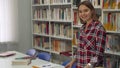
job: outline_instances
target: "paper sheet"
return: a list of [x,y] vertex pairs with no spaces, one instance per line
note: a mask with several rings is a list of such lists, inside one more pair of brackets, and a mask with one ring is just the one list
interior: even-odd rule
[[49,63],[47,64],[46,64],[38,66],[36,67],[43,68],[56,68],[58,65],[57,64]]

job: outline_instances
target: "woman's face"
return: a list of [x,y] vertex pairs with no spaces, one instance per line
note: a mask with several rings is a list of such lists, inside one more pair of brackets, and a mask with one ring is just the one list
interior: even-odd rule
[[87,7],[84,5],[80,5],[78,9],[79,14],[79,18],[83,20],[84,22],[88,22],[91,21],[92,17],[91,19],[92,15],[91,17],[92,13],[91,10]]

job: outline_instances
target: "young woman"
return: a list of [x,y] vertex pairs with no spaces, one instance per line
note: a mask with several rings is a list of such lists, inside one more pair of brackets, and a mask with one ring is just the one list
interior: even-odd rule
[[80,29],[80,34],[79,41],[76,54],[76,58],[74,59],[65,66],[65,68],[71,68],[72,64],[75,62],[77,62],[77,67],[75,68],[84,68],[88,63],[94,66],[102,66],[103,64],[104,49],[106,37],[106,32],[104,28],[98,19],[96,15],[95,10],[92,4],[88,1],[85,1],[81,2],[78,6],[78,11],[79,17],[81,21],[81,22],[83,25]]

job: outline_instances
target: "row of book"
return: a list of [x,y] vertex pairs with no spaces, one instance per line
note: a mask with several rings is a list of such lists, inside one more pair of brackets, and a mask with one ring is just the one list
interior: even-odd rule
[[50,2],[50,0],[33,0],[33,4],[49,4]]
[[[87,0],[89,1],[94,5],[92,6],[99,7],[106,9],[120,9],[120,0]],[[76,6],[80,3],[78,2],[86,1],[84,0],[73,0],[73,5],[77,5]]]
[[82,1],[80,0],[73,0],[73,5],[78,6],[78,4]]
[[48,19],[49,17],[49,9],[45,8],[44,9],[36,8],[33,10],[33,19]]
[[[87,0],[89,1],[94,5],[92,6],[97,6],[97,7],[101,6],[102,3],[100,2],[103,0]],[[86,0],[81,0],[81,2],[84,1]]]
[[[90,1],[93,5],[93,6],[100,7],[102,3],[100,2],[103,0],[88,0],[86,1]],[[85,0],[73,0],[73,5],[78,6],[80,2],[85,1]]]
[[50,30],[50,35],[57,36],[65,37],[70,38],[72,37],[72,32],[71,34],[72,28],[70,25],[71,24],[67,24],[57,23],[51,23],[50,28],[51,32]]
[[33,47],[37,47],[45,49],[50,49],[51,47],[49,45],[49,38],[45,37],[40,37],[42,36],[38,37],[34,37],[33,41],[34,41],[33,45],[35,46]]
[[[53,8],[49,11],[51,12],[48,11],[50,10],[46,8],[44,9],[40,8],[42,9],[38,8],[35,8],[33,11],[33,19],[49,19],[49,18],[52,20],[69,20],[67,21],[71,20],[71,8]],[[52,13],[50,15],[49,17],[49,13]],[[50,17],[51,15],[51,18]]]
[[70,0],[51,0],[50,3],[51,4],[62,3],[70,3],[72,1]]
[[33,32],[39,34],[44,34],[49,35],[58,36],[70,38],[72,37],[71,30],[72,32],[72,29],[70,25],[71,24],[59,23],[52,23],[54,22],[50,23],[50,26],[48,22],[41,22],[43,23],[38,22],[34,22],[33,27]]
[[106,39],[106,45],[105,50],[107,51],[116,52],[120,52],[120,41],[119,43],[120,39],[120,36],[118,35],[113,35],[107,34]]
[[[80,3],[79,2],[86,1],[84,0],[33,0],[33,4],[41,4],[39,5],[46,4],[57,4],[61,3],[59,4],[63,3],[62,4],[66,3],[70,3],[73,2],[73,5],[77,5],[76,6]],[[100,6],[101,4],[100,0],[88,0],[95,6]]]
[[35,22],[33,25],[33,32],[36,33],[40,34],[44,34],[48,35],[49,33],[49,23],[48,22],[44,22],[40,23],[39,22]]
[[50,4],[63,3],[70,3],[72,1],[70,0],[33,0],[33,4]]
[[104,62],[104,67],[107,68],[120,68],[120,58],[113,56],[106,56]]
[[71,20],[71,8],[54,8],[49,11],[51,11],[51,15],[50,15],[52,20],[66,20],[67,21]]
[[48,37],[34,37],[34,46],[39,47],[43,49],[51,49],[51,51],[60,52],[58,53],[62,52],[71,51],[71,41],[67,41],[56,39],[52,39],[51,41],[51,45],[48,43],[50,42]]
[[67,41],[56,39],[52,39],[52,51],[58,52],[62,52],[71,51],[71,41]]
[[120,9],[120,0],[103,0],[103,8],[106,9]]
[[104,13],[103,25],[107,31],[115,31],[119,32],[120,30],[120,13],[109,12],[105,12],[107,13]]

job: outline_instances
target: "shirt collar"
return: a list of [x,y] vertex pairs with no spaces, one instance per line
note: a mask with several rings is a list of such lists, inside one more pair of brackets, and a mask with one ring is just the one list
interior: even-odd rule
[[[92,27],[93,25],[94,27],[95,21],[94,20],[92,21],[91,22],[88,26],[88,28]],[[81,29],[85,29],[86,25],[86,24],[87,23],[83,24],[83,28]]]

